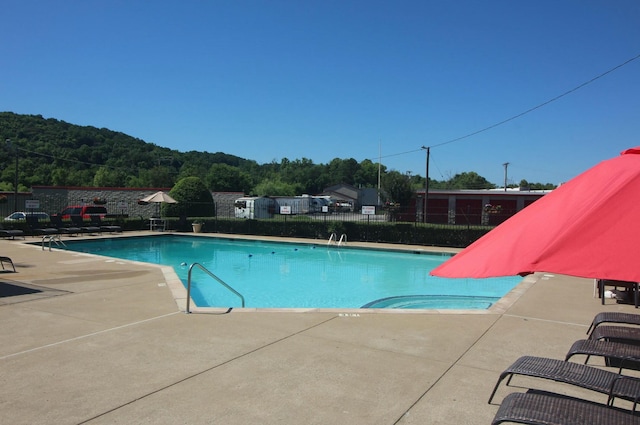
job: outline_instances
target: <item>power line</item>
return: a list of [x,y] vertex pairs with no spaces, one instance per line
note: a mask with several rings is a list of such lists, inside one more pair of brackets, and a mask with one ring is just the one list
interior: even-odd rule
[[387,158],[397,156],[399,156],[411,153],[417,152],[423,150],[420,148],[418,149],[416,149],[399,153],[392,154],[381,156],[378,157],[380,158]]
[[[430,146],[431,147],[437,147],[453,143],[476,135],[487,131],[512,121],[541,108],[570,94],[584,87],[640,58],[640,53],[634,57],[602,73],[579,85],[567,91],[544,102],[506,119],[476,131],[453,139]],[[422,150],[422,148],[412,150],[383,156],[379,158],[385,158],[403,155],[417,152]]]
[[594,82],[599,79],[640,58],[640,53],[638,55],[620,64],[581,84],[576,87],[525,111],[499,122],[479,130],[460,137],[431,146],[432,147],[437,147],[456,142],[481,133],[489,130],[521,117],[547,105],[568,95]]
[[[106,164],[102,164],[90,162],[74,159],[61,157],[50,154],[43,153],[30,150],[19,147],[17,147],[18,150],[32,155],[44,157],[52,159],[56,161],[61,161],[75,163],[85,165],[92,167],[102,167],[107,168],[113,170],[126,172],[137,171],[139,170],[139,167],[131,166],[132,167],[113,166]],[[167,158],[162,158],[160,159],[164,160]]]
[[64,158],[49,154],[42,153],[18,147],[17,149],[23,152],[38,156],[50,158],[59,161],[63,161],[76,163],[85,165],[94,166],[113,168],[115,169],[117,167],[112,167],[105,164],[100,164],[83,161],[69,158]]

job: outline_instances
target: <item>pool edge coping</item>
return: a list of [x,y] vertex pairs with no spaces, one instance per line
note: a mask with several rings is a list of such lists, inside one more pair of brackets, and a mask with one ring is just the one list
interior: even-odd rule
[[[525,276],[522,281],[487,309],[407,309],[345,308],[263,308],[251,307],[247,308],[237,307],[198,307],[192,299],[190,303],[190,313],[207,314],[224,314],[232,312],[243,313],[259,312],[286,313],[329,313],[341,316],[352,316],[362,314],[477,314],[503,314],[532,286],[539,280],[541,274],[537,273],[532,275]],[[326,243],[317,239],[294,238],[253,235],[241,235],[214,233],[195,234],[191,233],[159,232],[142,231],[136,234],[126,233],[74,237],[73,241],[88,240],[172,235],[177,236],[214,238],[234,240],[258,240],[272,242],[321,245]],[[391,250],[399,252],[411,251],[427,254],[446,254],[452,256],[463,249],[457,248],[371,242],[350,242],[344,248],[354,248],[378,250]],[[160,269],[164,277],[165,283],[169,289],[179,311],[186,312],[187,296],[187,290],[172,266],[162,265],[131,260],[117,259],[129,263],[152,267]],[[35,241],[23,241],[24,245],[39,247],[39,243]],[[82,255],[113,259],[105,255],[82,253]],[[71,252],[64,249],[52,247],[52,251]]]

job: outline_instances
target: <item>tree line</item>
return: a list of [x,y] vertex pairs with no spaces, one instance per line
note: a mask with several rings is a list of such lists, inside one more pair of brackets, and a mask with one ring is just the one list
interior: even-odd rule
[[[52,118],[47,119],[40,116],[0,112],[0,134],[5,142],[3,148],[4,154],[0,156],[0,191],[14,191],[15,159],[18,155],[18,191],[28,191],[30,187],[38,185],[104,187],[173,187],[176,182],[187,177],[198,177],[212,191],[236,191],[258,196],[316,194],[333,185],[344,183],[363,188],[377,188],[379,173],[385,201],[406,203],[406,197],[417,189],[426,187],[424,176],[403,174],[367,159],[359,162],[352,158],[344,159],[336,158],[325,164],[317,164],[307,158],[291,160],[286,158],[264,164],[220,152],[213,153],[192,151],[182,152],[159,146],[110,129],[75,125]],[[496,186],[474,172],[465,172],[443,181],[428,179],[431,189],[488,189]],[[551,189],[554,185],[530,184],[530,189]]]

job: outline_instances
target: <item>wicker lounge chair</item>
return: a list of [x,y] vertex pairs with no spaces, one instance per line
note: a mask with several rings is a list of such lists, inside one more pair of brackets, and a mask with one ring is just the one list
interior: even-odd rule
[[579,340],[573,343],[565,358],[567,361],[575,355],[586,355],[585,365],[591,356],[604,357],[606,365],[620,368],[640,370],[640,346],[636,345],[617,342],[612,342],[600,340]]
[[71,227],[70,223],[65,224],[62,219],[59,215],[51,215],[51,223],[58,229],[59,233],[63,234],[74,235],[80,234],[82,231],[80,227],[72,226]]
[[640,326],[640,314],[625,313],[611,312],[601,312],[596,315],[593,320],[587,332],[589,334],[598,327],[601,323],[619,323],[623,324],[636,325]]
[[607,404],[612,405],[616,397],[637,403],[640,393],[640,378],[626,376],[603,369],[577,363],[548,358],[528,356],[523,356],[502,372],[490,396],[488,403],[490,404],[501,382],[508,377],[506,385],[509,385],[514,375],[521,375],[546,379],[571,385],[608,395]]
[[32,236],[35,235],[51,235],[59,233],[58,229],[53,227],[44,227],[40,225],[38,217],[34,215],[26,215],[26,221],[29,228]]
[[640,328],[629,326],[608,326],[599,326],[590,334],[589,339],[592,340],[603,340],[613,342],[620,342],[630,344],[640,345]]
[[517,423],[533,425],[582,425],[586,424],[597,425],[640,425],[640,416],[635,416],[631,412],[579,399],[543,392],[528,392],[526,393],[512,393],[505,398],[492,421],[492,425],[504,423]]
[[81,215],[71,215],[70,217],[72,222],[75,226],[80,228],[82,233],[94,234],[101,233],[100,227],[92,225],[86,225]]
[[24,240],[24,231],[19,229],[5,229],[2,227],[0,227],[0,237],[4,238],[8,238],[15,239],[15,237],[22,237]]
[[122,230],[121,226],[115,225],[111,225],[103,223],[99,215],[96,215],[91,217],[91,225],[94,226],[98,227],[103,231],[111,233],[118,233],[122,232]]
[[7,263],[11,265],[13,269],[13,272],[16,272],[15,266],[11,258],[4,256],[0,256],[0,265],[1,265],[3,270],[6,270],[4,264]]

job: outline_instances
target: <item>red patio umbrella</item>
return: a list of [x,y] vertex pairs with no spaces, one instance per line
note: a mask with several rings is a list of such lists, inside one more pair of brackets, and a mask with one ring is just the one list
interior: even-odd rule
[[443,264],[433,270],[432,275],[453,278],[465,277],[478,278],[521,275],[537,272],[549,272],[579,277],[640,282],[640,199],[640,146],[622,152],[620,156],[602,162],[559,187],[516,214]]

